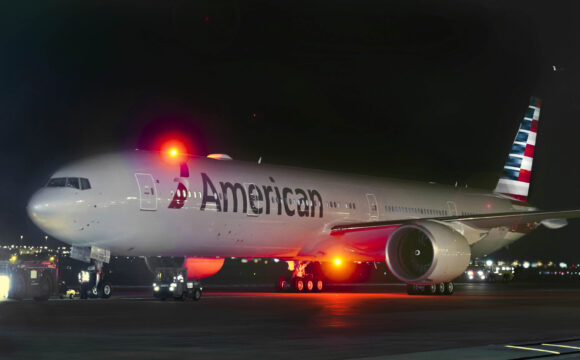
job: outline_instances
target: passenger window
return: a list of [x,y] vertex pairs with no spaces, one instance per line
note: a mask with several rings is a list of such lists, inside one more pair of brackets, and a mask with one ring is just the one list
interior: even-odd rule
[[46,186],[49,187],[65,187],[66,183],[66,178],[53,178],[49,180]]
[[79,179],[77,178],[67,178],[66,187],[77,188],[75,189],[80,189]]
[[90,189],[91,187],[89,180],[85,178],[80,178],[80,181],[81,189],[84,190]]

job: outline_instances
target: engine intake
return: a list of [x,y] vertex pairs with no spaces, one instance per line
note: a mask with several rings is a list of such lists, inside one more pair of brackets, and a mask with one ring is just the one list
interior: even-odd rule
[[443,224],[432,221],[416,221],[416,222],[398,227],[389,237],[386,247],[386,260],[389,267],[395,276],[406,283],[425,284],[439,283],[450,281],[463,273],[468,266],[471,254],[469,245],[465,237],[454,230]]

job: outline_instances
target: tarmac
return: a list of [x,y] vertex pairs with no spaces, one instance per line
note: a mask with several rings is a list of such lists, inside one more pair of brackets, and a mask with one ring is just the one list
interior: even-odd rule
[[203,298],[199,302],[161,301],[152,298],[150,289],[119,289],[111,299],[54,299],[44,302],[7,300],[0,303],[0,357],[14,359],[105,359],[160,359],[175,358],[228,359],[265,358],[288,359],[312,358],[321,359],[526,359],[539,357],[580,358],[580,284],[570,283],[459,284],[453,296],[409,296],[402,285],[390,284],[334,286],[324,293],[275,293],[268,287],[251,287],[237,286],[205,289]]

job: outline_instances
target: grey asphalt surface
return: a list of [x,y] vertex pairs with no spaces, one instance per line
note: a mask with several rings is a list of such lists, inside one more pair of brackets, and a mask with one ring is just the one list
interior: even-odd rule
[[[0,357],[19,359],[96,358],[129,359],[203,358],[207,359],[272,358],[288,359],[305,358],[332,359],[363,358],[431,358],[468,357],[481,347],[513,345],[569,339],[580,339],[580,283],[511,284],[459,284],[454,296],[407,296],[402,285],[346,286],[332,288],[330,292],[314,294],[259,292],[260,288],[237,287],[232,291],[207,288],[200,302],[157,301],[151,298],[148,290],[125,289],[109,299],[69,300],[52,299],[46,302],[22,301],[5,301],[0,303]],[[512,347],[513,358],[520,356]]]

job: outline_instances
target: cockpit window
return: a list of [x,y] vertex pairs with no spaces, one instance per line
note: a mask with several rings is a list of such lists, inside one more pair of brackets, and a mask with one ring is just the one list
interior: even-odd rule
[[91,187],[89,180],[85,178],[80,178],[81,189],[83,190],[90,189]]
[[78,178],[74,178],[70,177],[72,178],[67,178],[67,181],[66,186],[69,187],[73,188],[80,189],[79,179]]
[[46,186],[49,187],[68,187],[76,189],[86,190],[91,188],[90,182],[87,178],[83,178],[71,177],[66,178],[62,177],[63,178],[53,178],[49,180]]
[[66,178],[53,178],[49,180],[47,184],[47,187],[64,187],[66,184]]

